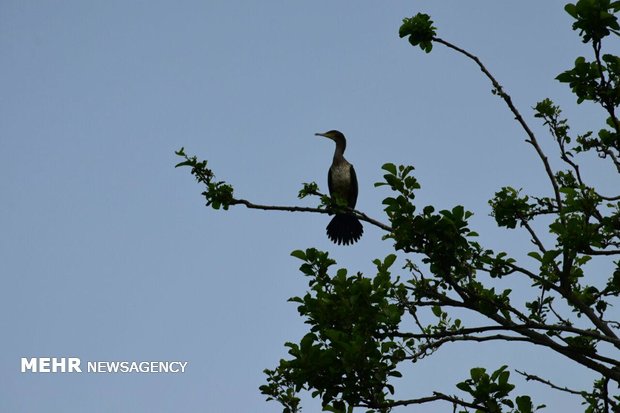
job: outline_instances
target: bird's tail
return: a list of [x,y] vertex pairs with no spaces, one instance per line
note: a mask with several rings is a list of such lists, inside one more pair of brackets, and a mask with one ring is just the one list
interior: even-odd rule
[[328,237],[333,243],[348,245],[357,242],[361,237],[363,233],[363,226],[356,216],[348,214],[336,214],[326,228]]

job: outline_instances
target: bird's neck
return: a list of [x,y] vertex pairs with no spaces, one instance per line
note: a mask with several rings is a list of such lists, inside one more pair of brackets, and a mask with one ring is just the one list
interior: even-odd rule
[[346,148],[346,142],[343,140],[336,140],[336,146],[333,158],[333,162],[336,163],[340,162],[345,161],[344,154],[344,152]]

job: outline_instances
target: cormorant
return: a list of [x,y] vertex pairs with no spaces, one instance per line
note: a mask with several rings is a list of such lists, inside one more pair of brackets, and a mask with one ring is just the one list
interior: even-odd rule
[[[340,200],[346,204],[350,208],[354,209],[356,204],[358,193],[358,185],[355,171],[353,165],[346,160],[343,155],[346,148],[346,140],[344,135],[335,129],[324,133],[317,133],[314,135],[325,137],[334,141],[336,145],[332,164],[329,169],[328,176],[328,184],[330,195],[333,200]],[[361,237],[363,233],[363,228],[361,222],[353,214],[347,213],[336,213],[326,228],[328,237],[333,243],[348,245],[357,242]]]

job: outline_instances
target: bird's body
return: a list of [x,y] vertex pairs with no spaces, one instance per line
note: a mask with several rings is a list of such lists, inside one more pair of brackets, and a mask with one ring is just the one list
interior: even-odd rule
[[[317,134],[319,136],[323,136],[333,140],[336,144],[333,160],[328,172],[328,184],[330,195],[334,201],[345,205],[354,210],[357,201],[358,191],[358,185],[355,170],[352,165],[344,158],[344,152],[346,148],[346,140],[343,134],[338,131],[333,130],[325,133]],[[363,234],[363,228],[361,222],[352,213],[337,213],[327,227],[327,234],[329,239],[338,244],[348,245],[357,242]]]
[[331,166],[328,173],[328,186],[331,198],[339,198],[346,202],[347,206],[354,209],[357,199],[357,180],[355,175],[355,171],[352,165],[343,158],[341,162],[334,162]]

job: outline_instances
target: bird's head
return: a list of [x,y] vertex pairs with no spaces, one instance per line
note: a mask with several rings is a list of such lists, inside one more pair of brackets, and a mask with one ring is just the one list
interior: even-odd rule
[[325,137],[332,140],[336,143],[336,151],[342,155],[344,153],[346,146],[346,140],[344,135],[340,131],[336,130],[331,130],[324,133],[317,133],[314,135]]
[[325,137],[332,140],[337,141],[341,140],[344,141],[345,139],[344,135],[339,131],[335,130],[330,130],[330,131],[322,133],[317,133],[314,135]]

